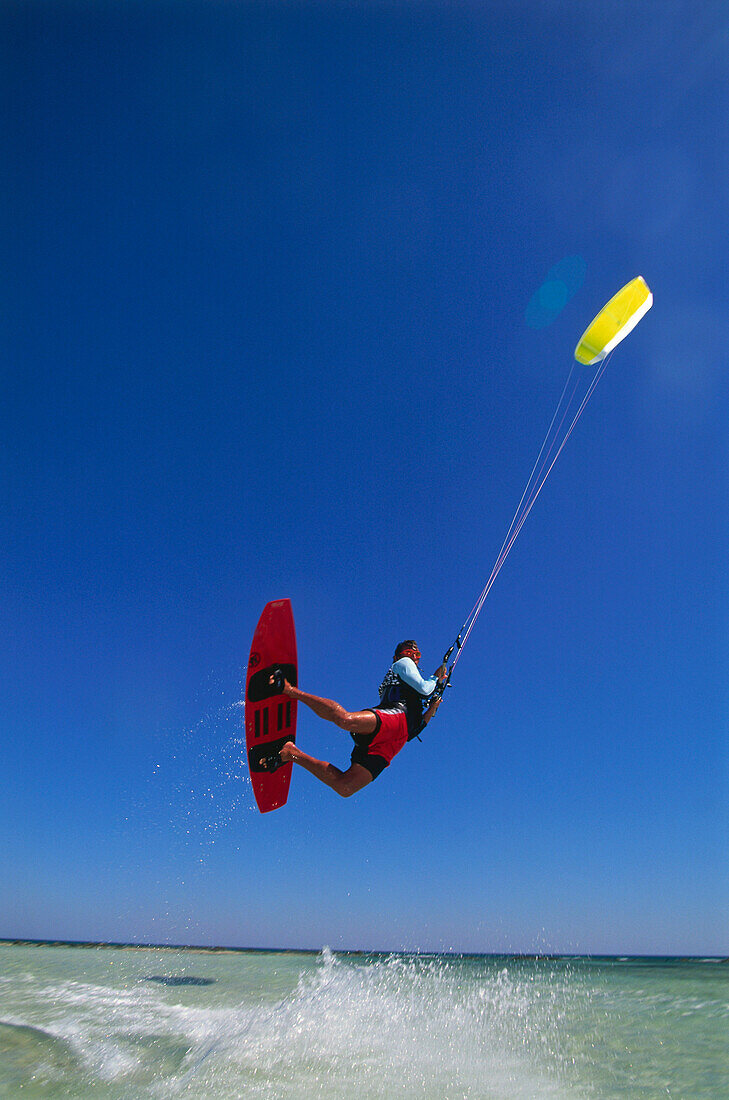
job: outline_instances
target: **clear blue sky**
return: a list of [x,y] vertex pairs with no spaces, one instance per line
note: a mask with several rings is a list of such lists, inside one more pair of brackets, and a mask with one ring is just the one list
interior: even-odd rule
[[[2,324],[0,739],[2,751],[0,936],[334,947],[727,954],[728,471],[726,242],[729,237],[729,15],[724,3],[507,2],[7,3],[0,9]],[[372,705],[395,641],[417,636],[428,670],[436,665],[489,574],[588,319],[619,286],[640,272],[654,289],[655,307],[619,350],[496,582],[435,724],[376,783],[346,802],[297,770],[286,809],[259,816],[240,761],[244,670],[253,628],[268,599],[290,596],[297,620],[301,686],[356,708]],[[528,324],[528,304],[555,264],[569,255],[584,260],[584,283],[547,327]],[[302,712],[298,743],[341,766],[348,760],[347,736]]]

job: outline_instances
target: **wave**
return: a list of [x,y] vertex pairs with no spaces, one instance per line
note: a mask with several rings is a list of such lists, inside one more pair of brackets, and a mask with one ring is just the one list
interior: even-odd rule
[[149,969],[121,985],[103,986],[81,981],[62,981],[36,990],[37,1001],[52,1005],[52,1029],[68,1056],[63,1072],[68,1093],[89,1098],[136,1095],[220,1097],[238,1095],[294,1100],[341,1097],[458,1100],[467,1095],[485,1100],[555,1098],[565,1095],[560,1080],[559,1026],[565,983],[545,973],[544,981],[498,963],[485,972],[483,961],[409,957],[346,959],[326,949],[314,960],[286,962],[287,991],[275,1001],[270,995],[283,963],[276,956],[245,963],[249,970],[218,969],[214,985],[168,983],[149,985]]

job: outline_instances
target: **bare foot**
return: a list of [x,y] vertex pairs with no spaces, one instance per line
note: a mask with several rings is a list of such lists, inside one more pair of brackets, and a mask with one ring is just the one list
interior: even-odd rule
[[[281,689],[281,693],[288,696],[293,697],[295,693],[295,690],[289,682],[284,677],[283,682],[283,686]],[[280,671],[272,673],[269,677],[269,686],[274,687],[276,686],[277,676],[280,676]]]

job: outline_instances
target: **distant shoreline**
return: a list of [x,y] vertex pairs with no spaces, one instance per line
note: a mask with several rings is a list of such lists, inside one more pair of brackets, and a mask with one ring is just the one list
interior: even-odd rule
[[[659,961],[707,961],[728,964],[729,957],[718,955],[646,955],[553,953],[425,951],[346,949],[330,949],[334,955],[353,956],[394,956],[415,957],[521,959],[527,960],[548,959],[562,960]],[[204,954],[267,954],[313,956],[320,955],[323,948],[255,947],[212,946],[180,944],[131,943],[107,941],[79,941],[0,938],[0,947],[59,947],[85,949],[109,949],[133,951],[181,951]]]

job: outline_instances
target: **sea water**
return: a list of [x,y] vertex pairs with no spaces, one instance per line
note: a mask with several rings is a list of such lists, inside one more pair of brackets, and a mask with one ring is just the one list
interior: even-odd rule
[[361,1098],[531,1100],[538,1098],[676,1098],[696,1100],[729,1098],[729,965],[721,960],[539,958],[396,955],[309,954],[3,944],[0,948],[0,1097],[135,1098],[139,1097]]

